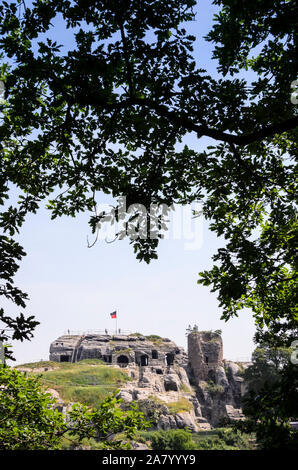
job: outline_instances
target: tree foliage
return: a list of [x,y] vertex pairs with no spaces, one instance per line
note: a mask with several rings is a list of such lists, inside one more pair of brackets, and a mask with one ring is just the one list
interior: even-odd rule
[[292,349],[284,347],[273,347],[268,343],[259,345],[254,351],[252,355],[252,364],[244,371],[244,378],[248,392],[252,391],[255,393],[262,389],[265,384],[269,387],[274,386],[276,382],[278,382],[281,373],[284,368],[289,362],[291,357]]
[[[252,364],[244,371],[244,379],[246,386],[246,392],[243,398],[243,411],[246,417],[244,422],[236,424],[236,428],[249,432],[255,432],[259,448],[266,449],[296,449],[298,442],[298,431],[291,428],[290,422],[298,420],[298,394],[297,365],[292,360],[293,348],[277,345],[273,342],[264,342],[259,343],[252,356]],[[260,330],[256,335],[256,342],[261,336]],[[264,335],[267,339],[269,335]]]
[[[48,392],[44,390],[37,376],[29,376],[15,369],[0,366],[0,450],[48,450],[60,448],[62,436],[66,435],[71,439],[73,437],[79,442],[87,438],[93,438],[100,442],[103,449],[117,449],[130,448],[130,441],[135,435],[137,430],[146,429],[149,424],[133,402],[124,412],[120,406],[121,400],[116,398],[116,392],[101,402],[96,409],[77,403],[65,414],[57,410],[56,401]],[[117,438],[117,433],[122,433],[122,438]]]
[[[29,5],[21,0],[9,2],[2,1],[0,7],[1,80],[5,83],[5,98],[0,106],[1,119],[0,202],[3,207],[0,223],[3,233],[0,238],[2,294],[24,309],[27,296],[13,284],[13,277],[25,252],[13,237],[21,228],[27,214],[36,212],[43,200],[55,218],[64,215],[75,217],[79,211],[91,211],[90,225],[94,233],[104,217],[96,212],[96,204],[101,191],[113,196],[126,195],[127,205],[138,202],[148,209],[151,204],[189,203],[195,200],[202,201],[202,211],[212,230],[227,241],[214,256],[214,267],[200,274],[199,282],[217,292],[225,321],[245,307],[251,308],[259,327],[268,326],[281,319],[297,322],[297,135],[298,118],[297,105],[291,101],[291,83],[297,79],[297,2],[280,0],[245,3],[239,0],[214,0],[220,10],[206,39],[214,44],[214,57],[218,60],[220,76],[215,78],[197,66],[193,50],[195,37],[187,33],[187,22],[195,19],[196,1],[102,0],[35,0]],[[136,224],[136,236],[132,241],[137,258],[148,262],[156,257],[160,232],[157,218],[148,214],[145,228],[131,218],[127,223]],[[26,318],[20,313],[13,319],[0,310],[0,320],[13,329],[15,338],[28,338],[36,325],[33,316]],[[215,144],[200,152],[187,146],[180,150],[175,146],[190,132],[213,139]],[[55,43],[55,22],[63,21],[67,45]],[[9,205],[10,187],[18,188],[20,196],[17,205]],[[152,223],[157,227],[156,238],[145,238],[140,235]]]
[[153,450],[194,450],[197,448],[195,442],[193,442],[191,432],[187,429],[182,429],[176,430],[161,430],[152,434],[151,438]]
[[251,390],[244,400],[243,410],[246,417],[245,421],[237,424],[237,427],[246,432],[255,432],[259,448],[264,449],[297,449],[298,441],[298,432],[290,426],[290,421],[297,421],[298,417],[297,398],[298,398],[297,365],[288,363],[283,369],[273,382],[266,380],[259,389],[255,391]]

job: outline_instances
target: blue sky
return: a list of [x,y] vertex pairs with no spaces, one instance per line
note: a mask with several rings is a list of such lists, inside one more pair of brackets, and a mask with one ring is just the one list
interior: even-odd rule
[[[212,266],[211,256],[224,243],[208,230],[208,223],[202,220],[200,224],[200,247],[195,250],[185,250],[185,240],[163,240],[159,248],[159,258],[147,265],[136,260],[131,246],[126,240],[108,244],[101,240],[92,248],[87,247],[86,237],[92,240],[88,224],[89,214],[82,214],[74,219],[65,217],[51,222],[49,211],[42,208],[38,214],[28,217],[19,239],[27,254],[16,277],[16,285],[29,294],[30,300],[27,305],[26,313],[35,315],[40,324],[30,342],[14,342],[14,350],[17,363],[48,359],[50,342],[68,330],[115,329],[115,321],[110,318],[110,313],[117,308],[119,328],[133,332],[137,331],[146,334],[155,334],[173,339],[179,346],[186,347],[186,327],[197,324],[200,330],[223,329],[224,357],[233,360],[249,360],[254,347],[252,339],[255,330],[251,312],[243,310],[238,317],[225,322],[220,319],[221,313],[215,293],[211,293],[208,288],[197,285],[198,273]],[[196,21],[188,25],[189,32],[197,36],[196,53],[197,65],[216,75],[216,63],[211,60],[212,45],[201,39],[209,31],[215,8],[208,0],[202,0],[200,4]],[[197,140],[194,135],[190,135],[183,141],[197,151],[214,142],[208,139]],[[58,44],[63,40],[63,31],[59,20],[55,24],[55,33]],[[8,312],[16,312],[13,305],[5,304]]]

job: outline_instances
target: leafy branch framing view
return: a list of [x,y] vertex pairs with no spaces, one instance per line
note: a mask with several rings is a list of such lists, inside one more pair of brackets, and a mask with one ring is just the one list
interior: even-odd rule
[[[219,78],[197,67],[194,51],[195,37],[187,33],[187,23],[195,20],[196,0],[170,1],[130,0],[37,0],[29,3],[22,1],[0,2],[1,81],[6,87],[0,106],[0,228],[0,295],[14,303],[17,309],[24,309],[29,296],[14,284],[14,277],[25,254],[24,249],[15,239],[28,214],[37,212],[41,204],[46,204],[54,219],[63,215],[75,217],[79,212],[90,211],[90,228],[95,232],[99,219],[96,206],[102,192],[115,197],[126,195],[127,205],[140,203],[147,208],[152,204],[185,204],[201,200],[203,214],[216,236],[224,238],[225,244],[213,255],[214,267],[201,273],[198,282],[216,292],[225,322],[246,307],[251,310],[258,328],[272,341],[280,340],[287,348],[298,323],[297,274],[297,157],[298,111],[294,93],[298,73],[297,28],[298,7],[296,1],[276,0],[252,2],[213,0],[219,11],[206,38],[213,46],[213,58],[217,60]],[[22,311],[12,316],[0,308],[0,341],[30,339],[38,323],[32,314],[26,317]],[[158,257],[158,239],[131,239],[136,258],[147,263]],[[176,147],[191,132],[199,138],[207,137],[215,142],[201,151],[185,146],[179,152]],[[69,44],[57,44],[53,39],[53,24],[58,16],[64,25]],[[17,190],[19,197],[17,205],[10,202],[11,192]],[[14,355],[7,349],[7,358]]]

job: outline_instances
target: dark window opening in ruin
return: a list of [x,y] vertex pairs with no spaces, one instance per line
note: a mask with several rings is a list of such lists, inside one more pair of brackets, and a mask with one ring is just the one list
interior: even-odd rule
[[152,350],[152,359],[158,359],[158,351],[156,350]]
[[60,362],[68,362],[70,361],[70,357],[67,355],[61,355],[60,360]]
[[180,354],[180,349],[176,349],[175,352],[175,354]]
[[104,361],[108,363],[111,363],[112,361],[112,356],[110,355],[104,355],[103,358]]
[[209,362],[209,360],[208,356],[205,356],[205,361],[207,365]]
[[164,385],[166,393],[168,391],[178,391],[178,386],[176,382],[165,382]]
[[163,373],[162,369],[156,369],[156,374],[162,375]]
[[117,357],[117,364],[123,365],[127,365],[129,362],[129,361],[128,357],[124,355],[121,355]]
[[141,366],[147,366],[148,364],[148,356],[146,355],[142,355],[141,358]]
[[174,359],[174,355],[171,353],[167,353],[165,359],[166,363],[168,366],[173,365]]

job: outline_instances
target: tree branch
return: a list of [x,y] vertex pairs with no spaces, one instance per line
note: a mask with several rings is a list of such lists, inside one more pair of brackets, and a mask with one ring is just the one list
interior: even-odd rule
[[147,108],[156,112],[159,116],[164,117],[180,127],[183,127],[189,131],[195,132],[200,137],[205,136],[228,143],[243,146],[259,141],[277,134],[292,130],[298,127],[298,116],[293,117],[281,122],[276,123],[266,126],[251,133],[238,135],[232,134],[203,125],[199,125],[195,123],[187,116],[176,110],[169,110],[167,106],[155,102],[150,100],[133,97],[113,103],[107,103],[102,98],[92,94],[92,96],[88,95],[77,97],[81,104],[86,105],[97,105],[108,110],[119,110],[124,109],[130,106],[136,105]]
[[131,65],[129,59],[127,43],[123,23],[120,19],[118,22],[120,29],[122,42],[123,44],[123,50],[126,67],[126,72],[129,89],[129,93],[132,98],[134,94],[134,89],[132,77]]
[[164,117],[174,124],[191,132],[195,132],[200,137],[205,136],[220,141],[241,146],[245,146],[255,142],[261,141],[266,138],[278,134],[292,130],[298,127],[298,116],[294,116],[283,121],[268,125],[248,134],[233,134],[210,127],[206,124],[202,123],[198,125],[190,118],[180,110],[170,109],[165,105],[146,98],[138,98],[134,96],[129,60],[127,56],[126,60],[127,70],[127,77],[129,84],[129,90],[130,96],[125,99],[113,102],[109,102],[97,93],[76,93],[71,96],[67,95],[56,77],[51,77],[53,88],[59,91],[67,102],[71,104],[77,103],[81,105],[90,106],[99,106],[109,112],[119,111],[136,105],[156,112],[160,117]]

